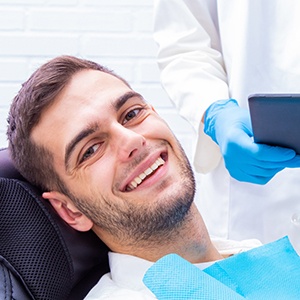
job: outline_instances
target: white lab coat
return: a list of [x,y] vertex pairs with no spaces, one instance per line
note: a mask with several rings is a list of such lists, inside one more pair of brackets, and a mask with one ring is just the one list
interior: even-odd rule
[[202,173],[198,193],[200,197],[200,210],[212,235],[233,239],[257,238],[263,242],[269,242],[285,235],[289,236],[295,248],[300,252],[300,224],[291,220],[300,213],[300,169],[286,169],[279,173],[267,184],[262,186],[238,181],[230,177],[225,167],[217,145],[205,134],[199,124],[204,112],[211,103],[217,100],[231,98],[237,99],[241,107],[247,107],[247,98],[250,93],[300,93],[300,0],[155,0],[155,30],[154,37],[159,46],[158,61],[161,72],[161,79],[165,89],[183,117],[188,119],[198,133],[198,140],[195,155],[195,169]]

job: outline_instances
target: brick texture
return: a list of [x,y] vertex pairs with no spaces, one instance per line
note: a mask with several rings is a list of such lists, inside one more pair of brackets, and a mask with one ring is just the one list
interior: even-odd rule
[[69,54],[94,60],[109,67],[128,80],[134,89],[143,94],[146,99],[154,105],[159,113],[166,119],[191,158],[195,137],[190,125],[178,115],[160,84],[159,73],[156,63],[156,54],[157,48],[152,36],[152,14],[153,4],[152,0],[0,0],[0,124],[0,148],[7,146],[6,135],[6,120],[9,106],[12,99],[19,89],[21,84],[38,66],[54,56],[65,54]]

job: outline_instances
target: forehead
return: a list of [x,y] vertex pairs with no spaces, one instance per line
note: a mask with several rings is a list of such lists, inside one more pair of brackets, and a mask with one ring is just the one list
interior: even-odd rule
[[94,101],[95,98],[99,99],[101,96],[101,102],[103,103],[112,101],[114,97],[116,97],[121,94],[130,89],[123,81],[116,77],[110,74],[103,72],[95,70],[84,70],[75,74],[67,85],[58,96],[54,101],[53,105],[59,106],[60,105],[71,106],[75,103],[80,105],[81,104],[85,105],[90,104]]
[[123,94],[131,90],[122,80],[110,74],[95,70],[83,70],[74,75],[66,86],[53,101],[53,103],[42,113],[38,127],[50,121],[54,117],[65,119],[70,119],[72,122],[82,116],[87,110],[91,112],[93,111],[93,107],[98,106],[111,106],[114,100],[121,96]]
[[132,90],[121,80],[110,74],[94,70],[84,70],[75,74],[67,85],[54,100],[53,102],[42,114],[39,122],[32,131],[31,136],[36,143],[45,147],[55,154],[61,152],[67,140],[93,119],[109,115],[109,111],[113,111],[113,102],[117,99]]

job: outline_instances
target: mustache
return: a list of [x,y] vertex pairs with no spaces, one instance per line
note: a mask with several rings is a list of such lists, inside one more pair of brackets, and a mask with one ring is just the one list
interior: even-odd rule
[[133,159],[126,168],[125,170],[125,174],[129,174],[127,173],[129,172],[138,165],[147,157],[154,151],[163,147],[164,145],[165,147],[168,143],[166,141],[162,141],[154,147],[152,146],[148,146],[144,149],[143,153],[140,154]]
[[120,184],[124,178],[126,178],[127,175],[143,161],[154,151],[163,147],[164,146],[168,145],[169,144],[165,141],[163,141],[153,147],[154,146],[147,146],[143,151],[143,153],[141,153],[137,156],[133,158],[131,162],[126,166],[120,175],[119,178],[117,185],[117,188],[119,188]]

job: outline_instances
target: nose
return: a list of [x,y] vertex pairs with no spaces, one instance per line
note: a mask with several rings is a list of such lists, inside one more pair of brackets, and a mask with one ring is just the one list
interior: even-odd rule
[[113,125],[114,144],[117,151],[116,150],[117,154],[119,160],[124,161],[131,159],[138,154],[145,145],[146,144],[146,140],[144,136],[138,133],[131,129],[127,128],[122,125],[118,123],[119,124]]

